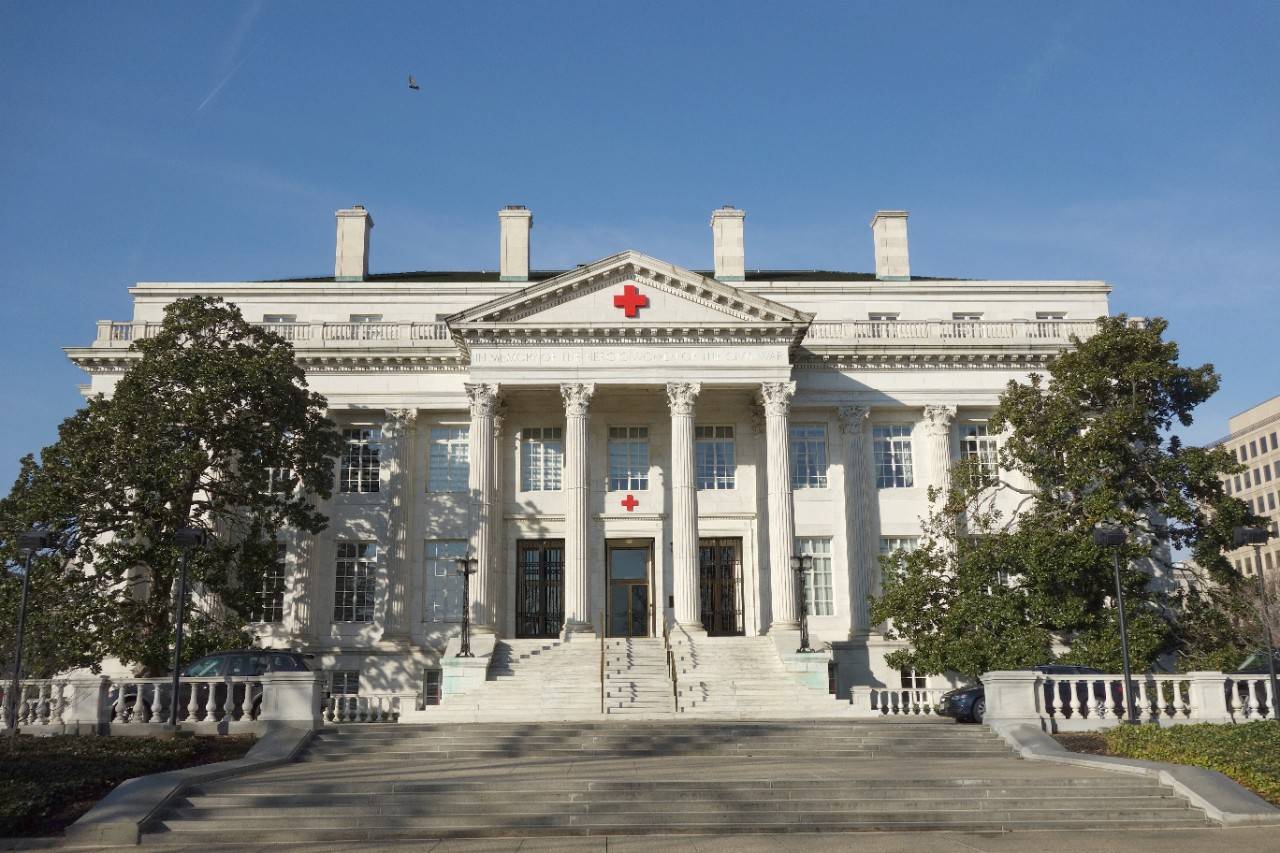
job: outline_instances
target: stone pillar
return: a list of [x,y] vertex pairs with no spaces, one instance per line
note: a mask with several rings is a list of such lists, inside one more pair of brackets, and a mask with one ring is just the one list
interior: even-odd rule
[[389,484],[388,546],[386,601],[384,609],[383,638],[407,639],[410,631],[409,606],[411,582],[411,532],[416,491],[411,484],[416,442],[417,409],[387,409],[383,428],[384,446],[387,451]]
[[943,405],[926,405],[924,409],[924,427],[927,440],[928,474],[928,485],[940,493],[939,502],[945,502],[950,486],[951,460],[951,429],[957,410],[955,406]]
[[565,383],[560,386],[566,417],[563,483],[565,502],[565,555],[564,578],[565,600],[565,633],[592,632],[592,615],[590,611],[590,587],[587,562],[588,549],[589,489],[587,474],[589,405],[596,386],[592,383]]
[[699,595],[697,499],[694,453],[694,407],[701,388],[699,383],[668,383],[666,387],[671,419],[671,482],[672,504],[673,591],[676,623],[688,631],[702,631]]
[[874,476],[873,451],[869,423],[870,408],[863,406],[848,406],[838,409],[841,431],[847,438],[843,479],[845,511],[847,564],[849,569],[850,609],[851,620],[850,633],[851,638],[866,638],[872,631],[868,599],[877,587],[879,549],[877,531],[873,529],[874,505],[877,495]]
[[315,587],[317,573],[312,565],[315,551],[315,537],[305,531],[294,531],[294,568],[288,575],[290,607],[290,633],[299,647],[312,641],[315,626],[314,611],[319,600]]
[[795,573],[789,565],[794,551],[794,525],[790,469],[788,421],[791,402],[795,389],[795,382],[770,382],[761,384],[760,398],[764,409],[766,425],[769,552],[772,621],[769,630],[798,628],[799,622]]
[[508,450],[504,445],[504,430],[508,410],[505,403],[500,399],[494,410],[493,423],[494,447],[492,470],[492,515],[490,527],[491,539],[491,560],[494,567],[492,605],[495,610],[494,627],[501,632],[504,620],[496,614],[510,614],[510,609],[504,609],[506,562],[504,543],[504,470],[503,463]]
[[495,573],[492,527],[494,523],[494,417],[500,388],[496,384],[466,383],[464,387],[470,403],[469,455],[470,533],[469,551],[476,560],[475,571],[470,580],[470,600],[468,604],[473,629],[483,633],[493,632],[495,623],[494,601]]

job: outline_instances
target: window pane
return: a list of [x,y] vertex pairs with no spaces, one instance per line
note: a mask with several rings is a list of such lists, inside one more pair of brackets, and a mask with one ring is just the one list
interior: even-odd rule
[[610,491],[648,490],[649,458],[648,427],[611,427],[609,431],[608,448],[608,462],[609,466],[608,487]]
[[379,491],[380,460],[380,427],[345,428],[342,433],[345,442],[340,460],[339,479],[339,491],[345,493],[371,493]]
[[736,476],[734,435],[732,426],[695,426],[695,460],[697,484],[697,489],[734,489]]
[[878,425],[872,428],[873,448],[876,465],[878,488],[912,488],[914,483],[911,437],[911,425]]
[[791,480],[793,488],[827,488],[827,446],[825,425],[796,425],[789,428],[789,444],[791,460]]
[[373,619],[376,578],[376,560],[377,544],[370,542],[338,542],[335,579],[334,622],[369,622]]
[[263,576],[262,584],[258,591],[253,621],[262,622],[279,622],[283,620],[283,605],[285,581],[286,544],[277,542],[276,556],[272,565]]
[[427,490],[431,492],[466,492],[469,484],[469,430],[465,427],[431,428],[428,462],[428,477]]
[[805,597],[807,612],[812,615],[827,616],[835,614],[834,603],[830,538],[797,538],[795,542],[796,554],[801,555],[811,555],[813,559],[813,570],[805,574]]

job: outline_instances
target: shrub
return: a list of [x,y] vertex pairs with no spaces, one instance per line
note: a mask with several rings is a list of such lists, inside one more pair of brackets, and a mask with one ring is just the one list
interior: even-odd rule
[[1280,721],[1268,720],[1239,724],[1198,724],[1161,728],[1154,726],[1119,726],[1105,733],[1110,754],[1139,759],[1191,765],[1218,771],[1240,783],[1274,804],[1280,805]]

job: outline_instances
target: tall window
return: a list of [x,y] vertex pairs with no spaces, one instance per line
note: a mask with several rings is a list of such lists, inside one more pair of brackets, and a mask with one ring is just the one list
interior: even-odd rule
[[826,488],[828,484],[827,471],[827,431],[825,425],[794,425],[789,428],[789,440],[791,471],[791,482],[793,489],[808,488]]
[[895,537],[881,537],[879,551],[882,556],[886,556],[898,551],[910,552],[915,550],[918,546],[918,537],[912,536],[897,536]]
[[797,538],[795,542],[796,553],[801,556],[810,554],[813,558],[813,570],[805,575],[805,599],[808,614],[819,616],[834,615],[832,575],[831,544],[830,538]]
[[469,477],[469,430],[465,427],[435,427],[430,430],[427,488],[429,492],[464,492],[468,489]]
[[523,491],[552,491],[561,489],[563,465],[563,429],[558,427],[525,428],[521,433],[521,487]]
[[329,672],[329,690],[331,695],[340,696],[347,695],[354,696],[359,694],[360,671],[356,670],[334,670]]
[[268,481],[267,488],[267,494],[288,496],[295,486],[295,479],[291,469],[282,467],[267,467],[267,474]]
[[873,427],[873,443],[877,474],[877,488],[913,488],[914,482],[910,425],[883,425]]
[[983,480],[990,480],[995,478],[998,468],[997,444],[995,436],[989,435],[987,424],[965,424],[960,427],[960,458],[977,462],[977,473]]
[[256,599],[252,621],[268,623],[283,621],[283,604],[285,585],[285,560],[287,549],[285,543],[277,543],[275,559],[264,575]]
[[337,551],[335,600],[333,622],[369,622],[373,620],[376,573],[377,544],[373,542],[337,542]]
[[903,668],[900,672],[900,684],[903,689],[923,689],[927,688],[927,675],[920,674],[915,670],[911,668]]
[[695,426],[695,456],[697,488],[703,490],[735,489],[735,459],[734,426]]
[[381,430],[377,427],[359,427],[343,429],[344,446],[340,460],[339,483],[339,491],[345,493],[375,493],[379,491]]
[[647,427],[610,427],[608,441],[609,491],[647,490],[649,486],[649,439]]
[[469,543],[464,540],[430,540],[426,542],[427,606],[426,620],[433,622],[456,622],[461,620],[463,604],[461,598],[462,584],[458,571],[457,559],[466,555]]

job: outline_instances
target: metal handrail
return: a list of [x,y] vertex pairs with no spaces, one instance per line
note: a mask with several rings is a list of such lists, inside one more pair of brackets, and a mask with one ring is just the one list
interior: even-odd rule
[[600,700],[601,714],[605,714],[606,702],[605,677],[605,630],[604,611],[602,610],[599,615],[600,643]]
[[679,713],[678,688],[678,679],[674,653],[670,641],[670,636],[669,627],[664,615],[662,626],[662,632],[666,654],[669,673],[672,682],[673,692],[673,704],[675,712]]

